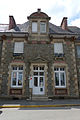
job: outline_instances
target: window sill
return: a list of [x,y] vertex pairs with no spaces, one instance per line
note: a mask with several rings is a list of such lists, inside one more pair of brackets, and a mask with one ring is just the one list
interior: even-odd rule
[[24,54],[22,53],[13,53],[13,56],[22,56]]
[[40,32],[40,34],[44,35],[48,33],[46,32]]
[[23,86],[11,86],[12,89],[20,89],[21,87],[21,90]]
[[32,32],[32,34],[38,34],[38,32]]
[[24,53],[13,53],[13,59],[24,59]]
[[65,88],[66,90],[66,86],[55,86],[55,88],[59,89],[57,88],[62,89],[63,88],[64,89]]

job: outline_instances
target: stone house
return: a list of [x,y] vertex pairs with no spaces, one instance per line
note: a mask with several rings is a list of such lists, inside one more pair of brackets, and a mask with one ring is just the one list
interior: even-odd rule
[[38,8],[37,12],[32,13],[31,15],[27,17],[28,21],[23,24],[16,24],[15,20],[13,16],[9,16],[9,24],[0,24],[0,98],[23,98],[27,99],[32,97],[32,99],[39,98],[39,99],[44,98],[42,99],[53,98],[79,98],[80,94],[80,28],[73,26],[68,26],[67,23],[67,19],[65,16],[63,19],[60,26],[57,26],[49,22],[51,18],[45,13],[40,11],[42,10]]

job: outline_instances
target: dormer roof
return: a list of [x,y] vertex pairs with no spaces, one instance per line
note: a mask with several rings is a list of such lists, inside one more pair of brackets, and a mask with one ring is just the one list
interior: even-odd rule
[[32,13],[31,15],[26,18],[30,19],[31,17],[31,19],[35,18],[36,19],[42,18],[43,19],[50,19],[48,20],[52,19],[45,13],[40,11],[42,10],[40,9],[38,9],[37,12]]

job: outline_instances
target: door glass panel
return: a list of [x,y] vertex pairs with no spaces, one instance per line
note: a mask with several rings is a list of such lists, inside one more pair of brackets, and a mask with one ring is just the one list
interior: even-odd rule
[[60,73],[61,85],[61,86],[65,86],[65,78],[64,73]]
[[43,92],[43,88],[40,88],[40,92]]
[[18,75],[18,85],[22,85],[22,72],[19,72]]
[[38,77],[34,77],[34,86],[38,87]]
[[40,72],[39,74],[40,76],[44,76],[44,72]]
[[38,76],[38,72],[34,72],[34,76]]
[[59,86],[59,73],[55,73],[55,85],[58,86]]
[[44,86],[44,81],[43,77],[40,77],[40,85],[39,83],[40,86]]

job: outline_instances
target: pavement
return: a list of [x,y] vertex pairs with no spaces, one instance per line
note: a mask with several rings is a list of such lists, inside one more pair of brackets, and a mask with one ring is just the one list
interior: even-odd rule
[[37,101],[23,100],[8,100],[0,99],[0,108],[31,108],[46,107],[67,107],[76,106],[80,106],[80,99],[57,99],[45,101]]

